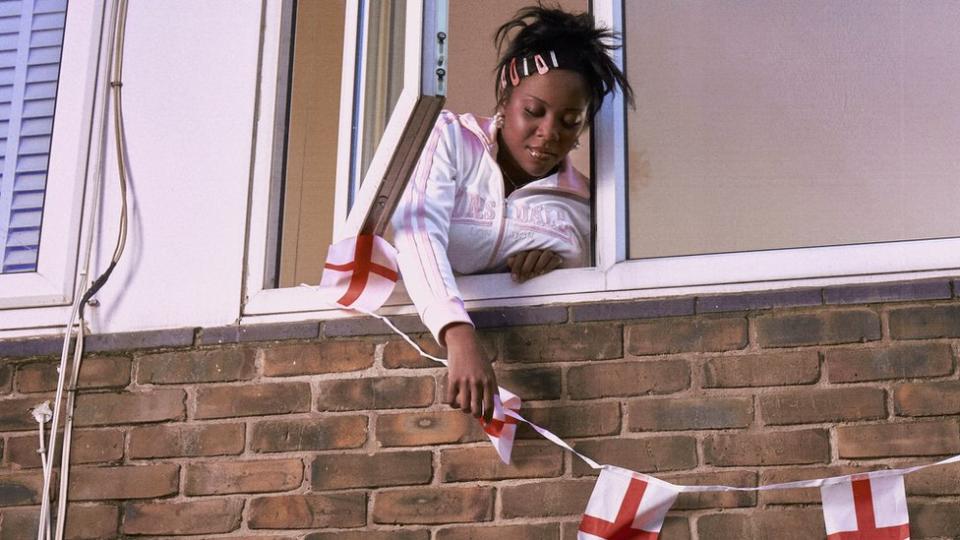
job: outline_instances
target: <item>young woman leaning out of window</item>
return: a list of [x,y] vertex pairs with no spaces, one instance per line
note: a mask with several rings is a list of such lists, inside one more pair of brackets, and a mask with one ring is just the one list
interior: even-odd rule
[[479,342],[456,285],[455,275],[510,271],[515,281],[523,281],[561,267],[581,266],[590,260],[590,181],[569,165],[568,153],[579,144],[578,137],[592,120],[605,96],[618,86],[630,102],[633,90],[609,56],[613,33],[596,25],[592,16],[541,7],[523,9],[497,30],[495,41],[501,54],[496,73],[497,109],[493,119],[442,111],[393,218],[400,269],[408,292],[426,326],[449,353],[447,401],[464,412],[489,418],[497,385],[491,363]]

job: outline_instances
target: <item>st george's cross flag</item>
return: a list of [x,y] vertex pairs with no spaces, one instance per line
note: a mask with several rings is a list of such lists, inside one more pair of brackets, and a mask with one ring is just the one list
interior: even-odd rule
[[480,418],[480,422],[484,430],[490,439],[501,460],[505,464],[510,464],[513,444],[517,427],[517,419],[505,414],[504,410],[508,409],[518,413],[521,407],[521,399],[516,395],[502,387],[498,387],[499,395],[494,395],[494,410],[491,421],[487,422]]
[[903,476],[899,475],[888,476],[852,475],[847,481],[821,486],[821,494],[825,523],[828,540],[910,540],[909,521]]
[[330,246],[327,258],[321,278],[320,289],[331,296],[332,301],[347,308],[355,308],[371,312],[380,308],[386,301],[394,289],[398,279],[397,252],[388,242],[379,236],[367,235],[360,236],[343,240]]
[[652,477],[624,469],[606,466],[601,472],[590,498],[578,530],[578,540],[657,540],[666,514],[674,502],[679,492],[675,486]]

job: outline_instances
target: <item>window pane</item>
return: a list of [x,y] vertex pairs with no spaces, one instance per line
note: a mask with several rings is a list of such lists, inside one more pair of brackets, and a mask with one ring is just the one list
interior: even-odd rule
[[405,0],[372,0],[366,8],[370,11],[364,48],[366,48],[366,66],[364,84],[362,143],[361,161],[359,165],[359,173],[356,178],[361,181],[366,174],[376,149],[403,88],[404,76],[404,49],[406,4]]
[[336,181],[341,73],[345,0],[309,1],[297,2],[293,23],[293,40],[287,93],[289,97],[284,160],[281,220],[279,239],[278,273],[272,286],[288,287],[304,283],[318,283],[332,235]]
[[66,0],[52,0],[45,2],[5,2],[0,9],[0,248],[0,273],[33,272],[37,268],[43,207],[66,10]]
[[714,2],[693,0],[685,2],[625,2],[625,37],[628,74],[637,92],[637,109],[628,113],[630,258],[639,258],[960,236],[956,202],[960,197],[960,99],[960,71],[955,68],[960,52],[960,4],[955,2],[861,1],[818,0]]

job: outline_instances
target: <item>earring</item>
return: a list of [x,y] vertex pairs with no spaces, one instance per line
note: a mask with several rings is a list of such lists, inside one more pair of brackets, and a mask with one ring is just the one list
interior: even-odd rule
[[504,117],[503,113],[498,111],[493,117],[495,125],[497,129],[502,129],[504,121]]
[[574,144],[573,147],[575,149],[579,149],[581,146],[580,140],[578,139],[577,139]]

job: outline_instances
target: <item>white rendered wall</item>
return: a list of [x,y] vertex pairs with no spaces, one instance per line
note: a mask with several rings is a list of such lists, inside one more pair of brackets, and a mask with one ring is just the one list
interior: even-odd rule
[[[105,333],[190,326],[213,326],[234,323],[239,316],[254,115],[261,14],[260,0],[169,0],[162,2],[130,2],[123,71],[123,100],[130,168],[129,240],[121,263],[99,295],[100,307],[87,309],[92,332]],[[114,250],[119,202],[113,136],[111,132],[106,184],[96,236],[94,275],[104,270]],[[68,307],[0,311],[0,337],[49,333],[64,325]]]

